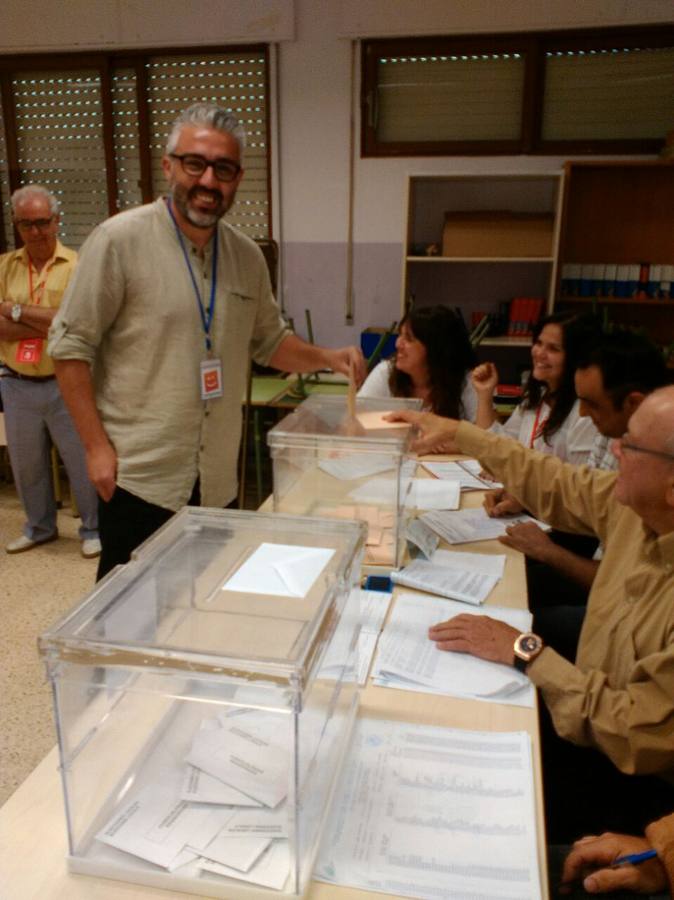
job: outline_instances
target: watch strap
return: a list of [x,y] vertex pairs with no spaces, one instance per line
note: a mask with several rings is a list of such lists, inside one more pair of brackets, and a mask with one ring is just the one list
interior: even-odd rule
[[526,670],[528,665],[529,665],[529,661],[522,658],[514,654],[514,658],[513,663],[515,669],[524,674],[526,674]]

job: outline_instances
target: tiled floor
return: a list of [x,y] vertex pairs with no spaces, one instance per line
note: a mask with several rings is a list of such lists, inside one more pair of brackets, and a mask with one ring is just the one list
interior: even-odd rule
[[81,558],[78,534],[79,520],[73,518],[68,507],[59,512],[59,540],[21,554],[9,555],[4,552],[4,544],[21,534],[24,519],[21,506],[12,485],[0,483],[0,651],[0,805],[8,798],[55,743],[51,694],[37,647],[37,637],[81,598],[94,584],[97,561]]

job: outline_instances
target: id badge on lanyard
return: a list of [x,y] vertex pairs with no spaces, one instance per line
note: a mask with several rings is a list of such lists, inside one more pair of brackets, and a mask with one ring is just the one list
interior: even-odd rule
[[26,363],[36,365],[40,363],[42,357],[44,342],[43,338],[30,338],[19,341],[16,349],[15,360],[18,363]]
[[214,235],[212,261],[212,273],[210,299],[207,314],[205,311],[183,239],[172,209],[170,198],[168,204],[168,209],[174,224],[177,236],[193,286],[204,333],[207,358],[200,363],[200,396],[203,401],[219,398],[223,396],[223,383],[222,364],[220,358],[213,356],[210,332],[214,312],[217,276],[217,252],[218,248],[217,231]]
[[204,400],[214,399],[223,396],[222,367],[220,358],[209,358],[201,362],[200,367],[200,377],[201,399]]

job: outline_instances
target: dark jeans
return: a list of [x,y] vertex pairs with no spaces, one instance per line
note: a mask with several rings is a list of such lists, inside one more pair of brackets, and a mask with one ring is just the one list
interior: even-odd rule
[[547,708],[541,702],[540,713],[541,747],[547,839],[549,844],[569,844],[583,835],[612,831],[630,834],[643,834],[646,824],[674,810],[674,788],[662,779],[649,775],[626,775],[619,771],[606,755],[595,749],[577,746],[559,737],[554,730]]
[[[117,486],[110,501],[104,501],[99,498],[99,532],[102,548],[97,574],[97,581],[101,579],[117,565],[121,565],[128,562],[133,551],[174,515],[173,511],[150,503]],[[200,506],[200,495],[198,479],[187,505]]]

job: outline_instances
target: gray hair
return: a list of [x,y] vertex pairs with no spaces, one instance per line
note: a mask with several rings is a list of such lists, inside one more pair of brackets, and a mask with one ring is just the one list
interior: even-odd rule
[[34,196],[44,199],[48,202],[52,215],[55,216],[59,214],[59,202],[54,194],[46,188],[38,184],[30,184],[17,189],[13,192],[10,199],[13,214],[16,218],[17,211],[17,207],[24,201],[29,199]]
[[174,152],[178,142],[181,129],[187,125],[200,125],[207,126],[223,133],[231,135],[237,142],[241,155],[245,147],[246,139],[245,130],[234,115],[223,108],[211,103],[195,103],[180,113],[174,122],[166,143],[166,153],[170,154]]

